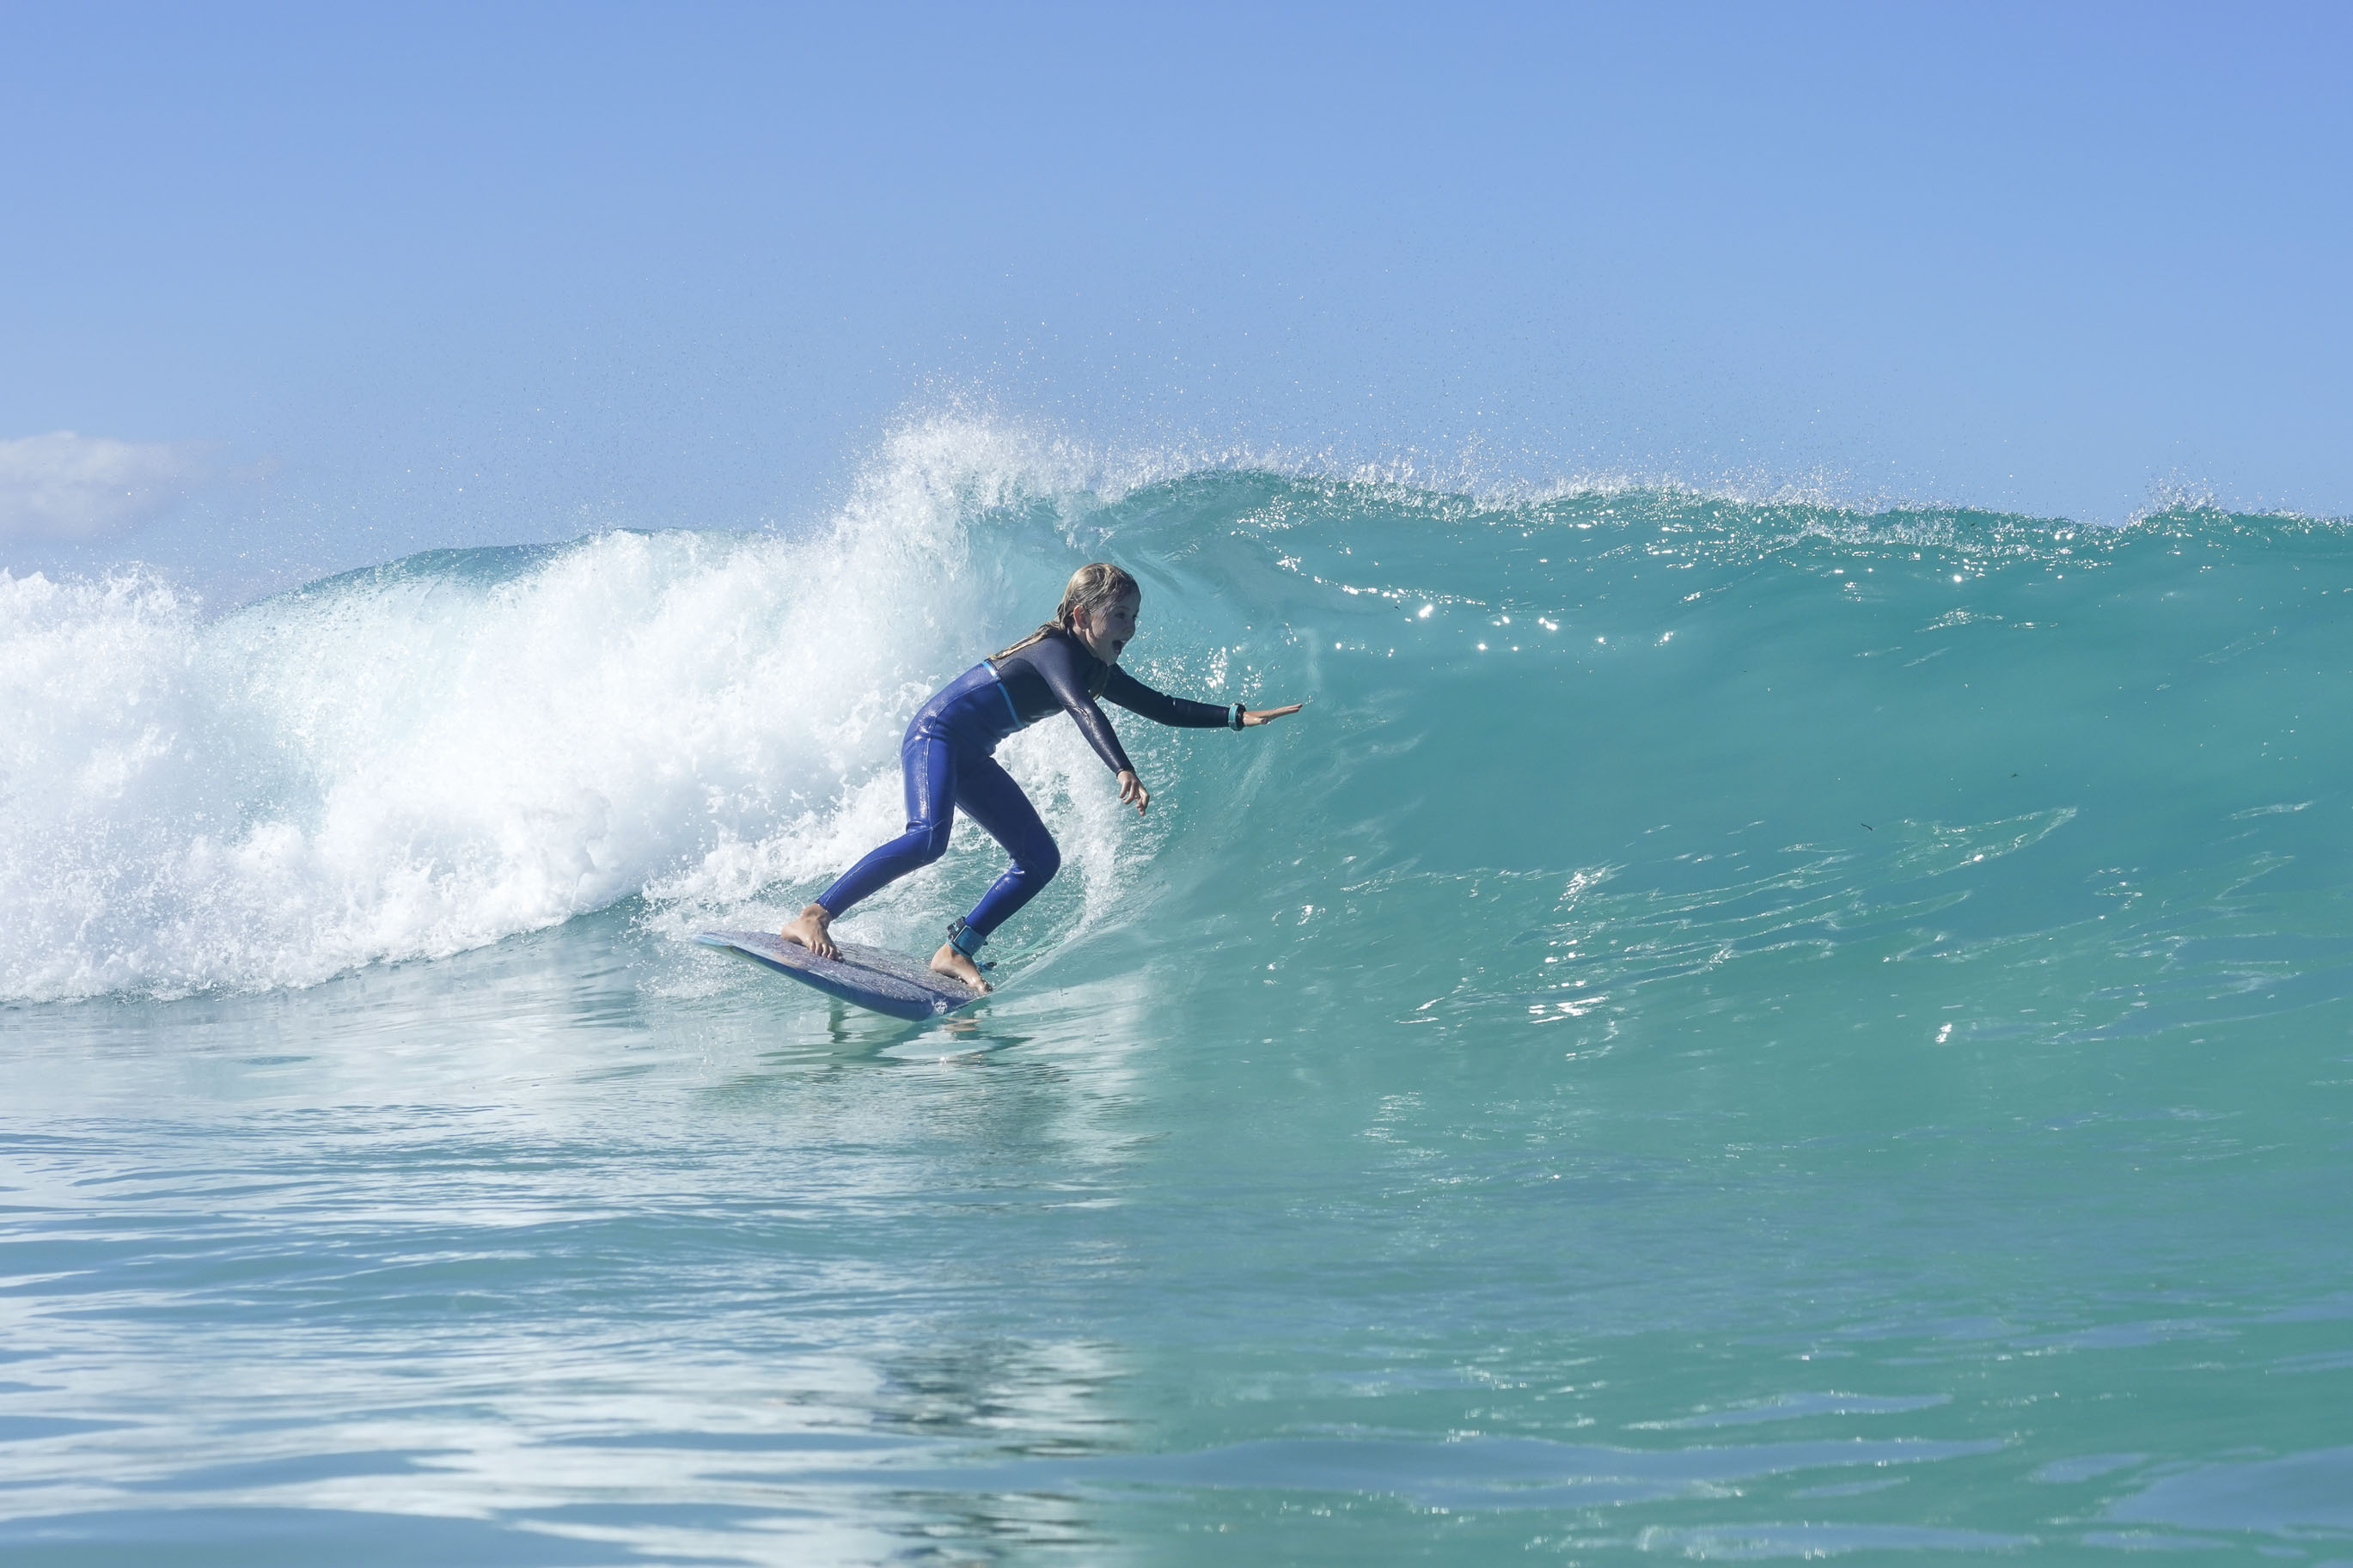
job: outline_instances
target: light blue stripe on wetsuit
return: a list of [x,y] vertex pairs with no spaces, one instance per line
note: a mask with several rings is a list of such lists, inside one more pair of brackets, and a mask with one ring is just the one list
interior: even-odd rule
[[1013,702],[991,666],[984,661],[934,695],[915,715],[902,743],[908,831],[868,854],[816,900],[836,917],[891,882],[937,860],[947,848],[955,809],[961,807],[1007,850],[1014,861],[967,915],[966,925],[985,936],[1014,914],[1050,880],[1060,867],[1060,851],[1029,799],[991,754],[998,742],[1022,727]]

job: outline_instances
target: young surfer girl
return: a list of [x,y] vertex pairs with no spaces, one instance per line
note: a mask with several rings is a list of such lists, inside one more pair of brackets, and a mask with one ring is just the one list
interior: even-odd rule
[[955,811],[962,808],[1012,856],[1012,863],[967,915],[955,921],[929,967],[986,992],[988,987],[972,956],[988,935],[1037,894],[1060,868],[1060,852],[1033,806],[992,753],[1000,741],[1059,710],[1068,713],[1118,781],[1120,800],[1145,813],[1151,799],[1096,700],[1103,698],[1161,724],[1177,727],[1255,727],[1298,710],[1300,704],[1250,710],[1239,702],[1224,707],[1168,696],[1142,684],[1118,667],[1119,657],[1134,637],[1142,591],[1134,577],[1117,565],[1097,563],[1075,572],[1061,597],[1056,619],[955,679],[928,700],[913,719],[901,747],[908,823],[903,836],[871,852],[783,928],[781,935],[828,959],[839,955],[827,931],[831,921],[887,884],[940,858],[948,846]]

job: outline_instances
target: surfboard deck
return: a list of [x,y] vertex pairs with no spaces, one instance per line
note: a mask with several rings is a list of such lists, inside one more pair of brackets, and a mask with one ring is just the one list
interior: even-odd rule
[[840,1000],[881,1013],[914,1021],[942,1016],[979,998],[984,994],[930,970],[924,962],[893,951],[840,942],[840,960],[827,960],[772,932],[713,931],[698,933],[697,942],[731,952]]

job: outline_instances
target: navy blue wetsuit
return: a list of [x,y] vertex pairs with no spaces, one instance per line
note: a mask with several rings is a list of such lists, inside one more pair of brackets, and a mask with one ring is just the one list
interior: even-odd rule
[[1067,712],[1113,773],[1132,770],[1128,758],[1096,700],[1100,697],[1166,726],[1235,727],[1241,710],[1173,698],[1144,685],[1121,668],[1097,659],[1073,637],[1058,630],[999,659],[981,662],[934,695],[913,717],[901,746],[908,822],[906,834],[868,854],[816,900],[836,918],[881,888],[939,858],[946,850],[955,808],[963,808],[1012,856],[1013,863],[966,917],[967,928],[984,937],[1019,910],[1054,876],[1060,866],[1060,852],[1031,804],[992,754],[1002,740],[1058,710]]

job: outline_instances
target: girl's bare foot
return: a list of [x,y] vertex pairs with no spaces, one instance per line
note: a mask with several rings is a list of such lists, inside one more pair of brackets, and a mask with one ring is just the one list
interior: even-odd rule
[[833,915],[820,904],[811,903],[804,908],[799,915],[783,926],[780,934],[784,939],[806,947],[817,956],[829,960],[839,958],[839,951],[827,933]]
[[992,988],[972,959],[958,950],[951,943],[944,943],[931,960],[929,966],[933,971],[959,980],[980,993],[988,993]]

